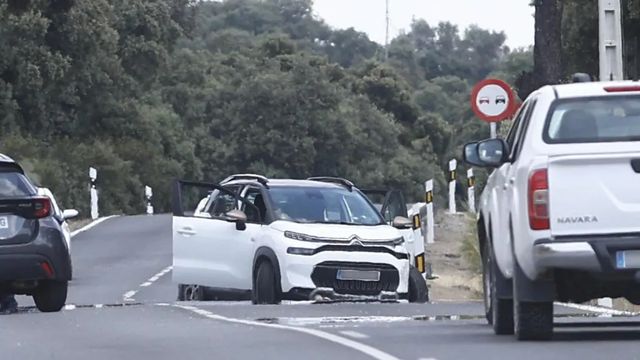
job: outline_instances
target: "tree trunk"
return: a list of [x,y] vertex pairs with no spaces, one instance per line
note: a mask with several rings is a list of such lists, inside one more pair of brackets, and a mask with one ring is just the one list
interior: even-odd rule
[[563,75],[562,52],[561,29],[563,8],[562,4],[562,0],[535,0],[535,34],[534,57],[534,68],[532,74],[522,74],[517,83],[519,97],[523,99],[538,88],[545,85],[552,84],[557,84],[561,82]]

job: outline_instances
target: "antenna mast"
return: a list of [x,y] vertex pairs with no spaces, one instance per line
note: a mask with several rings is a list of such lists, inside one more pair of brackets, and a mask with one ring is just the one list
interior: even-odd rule
[[388,54],[389,36],[390,16],[389,13],[389,0],[385,0],[386,4],[386,17],[385,42],[385,62],[388,58]]

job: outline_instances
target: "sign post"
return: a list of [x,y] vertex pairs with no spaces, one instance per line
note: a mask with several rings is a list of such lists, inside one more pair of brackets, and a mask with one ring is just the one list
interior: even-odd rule
[[97,170],[92,167],[89,168],[90,188],[90,197],[91,217],[94,221],[99,217],[98,204],[97,181]]
[[455,198],[456,173],[457,163],[457,159],[452,159],[449,163],[449,210],[451,214],[455,214],[457,212]]
[[152,188],[148,186],[145,186],[146,209],[146,213],[149,215],[151,215],[155,212],[154,211],[151,200],[153,195]]
[[472,109],[478,118],[490,124],[491,138],[497,138],[496,123],[511,117],[517,109],[517,105],[515,100],[515,96],[510,86],[502,80],[494,79],[485,79],[474,86],[471,95],[471,103]]
[[434,220],[433,197],[433,190],[434,186],[433,184],[433,180],[429,180],[425,182],[425,192],[426,214],[426,221],[423,222],[426,227],[425,236],[426,234],[426,243],[430,244],[434,243]]

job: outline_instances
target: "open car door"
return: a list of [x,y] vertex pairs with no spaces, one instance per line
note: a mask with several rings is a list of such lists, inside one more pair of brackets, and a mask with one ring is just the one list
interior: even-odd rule
[[[400,216],[408,218],[408,209],[406,201],[402,191],[393,189],[388,190],[378,189],[366,189],[362,191],[379,210],[387,223],[391,225],[395,217]],[[417,268],[419,272],[424,274],[426,269],[425,262],[425,243],[421,231],[421,220],[419,215],[413,215],[413,225],[411,229],[407,229],[399,230],[405,239],[407,248],[412,257],[411,263]]]
[[241,203],[251,207],[255,206],[239,196],[239,187],[225,187],[204,182],[176,181],[172,195],[173,220],[172,227],[173,261],[173,282],[180,284],[190,284],[222,289],[237,289],[246,290],[251,289],[251,265],[254,249],[251,239],[258,227],[246,225],[246,219],[239,219],[237,211]]

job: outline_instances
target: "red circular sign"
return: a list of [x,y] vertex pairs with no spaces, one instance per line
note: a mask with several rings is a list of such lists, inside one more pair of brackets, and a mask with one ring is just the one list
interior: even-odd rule
[[518,108],[515,102],[515,97],[511,88],[506,82],[496,79],[485,79],[474,86],[471,95],[471,105],[474,112],[481,120],[488,122],[498,122],[510,118]]

